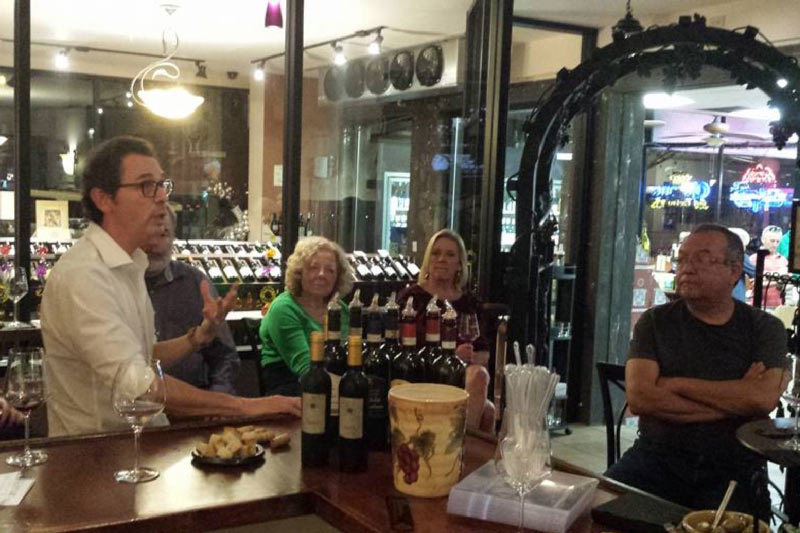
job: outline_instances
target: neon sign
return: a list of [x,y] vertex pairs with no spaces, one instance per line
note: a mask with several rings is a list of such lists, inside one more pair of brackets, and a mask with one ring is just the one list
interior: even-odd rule
[[647,193],[649,197],[651,209],[662,209],[670,207],[685,208],[692,208],[696,210],[709,210],[707,199],[711,191],[709,183],[705,181],[694,181],[693,175],[683,172],[670,174],[668,181],[661,185],[653,187],[648,187]]
[[760,163],[746,169],[742,176],[742,180],[731,184],[729,191],[729,199],[737,208],[748,209],[754,213],[776,208],[790,207],[794,190],[786,188],[778,188],[777,178],[773,168]]
[[742,182],[750,184],[762,184],[768,187],[775,187],[777,184],[777,179],[773,170],[769,166],[765,166],[760,163],[758,164],[747,168],[742,177]]

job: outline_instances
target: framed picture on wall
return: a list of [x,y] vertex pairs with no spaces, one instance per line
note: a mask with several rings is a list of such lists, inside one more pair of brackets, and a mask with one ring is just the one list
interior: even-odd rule
[[55,241],[66,240],[70,239],[68,211],[68,202],[65,200],[36,200],[36,237],[40,240],[50,240]]
[[800,200],[794,199],[792,203],[791,216],[791,221],[789,243],[789,255],[788,259],[790,272],[795,273],[800,273],[800,239],[797,237],[800,236],[800,221],[798,221],[798,208],[800,205]]

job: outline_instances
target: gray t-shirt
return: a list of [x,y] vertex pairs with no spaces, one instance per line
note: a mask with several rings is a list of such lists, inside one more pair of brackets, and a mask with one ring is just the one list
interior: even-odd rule
[[[787,337],[783,324],[772,315],[736,300],[734,312],[730,320],[724,325],[709,325],[699,320],[690,313],[684,300],[679,299],[646,311],[636,324],[628,358],[654,359],[659,365],[660,377],[685,377],[709,380],[729,380],[740,379],[753,362],[763,362],[767,368],[787,368]],[[750,419],[742,417],[732,417],[718,422],[690,423],[674,423],[642,414],[639,424],[639,436],[644,443],[678,453],[712,455],[723,460],[739,456],[745,449],[736,441],[735,430]]]

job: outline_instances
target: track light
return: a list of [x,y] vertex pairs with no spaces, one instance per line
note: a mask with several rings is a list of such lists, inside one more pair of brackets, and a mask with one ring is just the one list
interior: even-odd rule
[[207,75],[206,71],[207,67],[202,61],[195,61],[195,62],[197,69],[196,77],[199,78],[207,79]]
[[69,60],[67,56],[68,52],[68,49],[58,51],[56,55],[54,60],[56,69],[61,70],[65,70],[69,68]]
[[781,78],[777,80],[776,83],[779,88],[783,88],[787,87],[788,83],[788,82],[785,78]]
[[343,52],[342,44],[336,43],[332,43],[331,47],[332,46],[334,50],[334,54],[333,61],[335,65],[341,66],[345,64],[347,60]]
[[263,81],[265,78],[265,62],[261,61],[258,65],[253,72],[253,76],[254,80],[259,81]]
[[97,114],[102,115],[104,113],[104,109],[102,107],[98,107],[97,110]]
[[373,41],[369,43],[368,48],[368,53],[371,55],[381,55],[381,47],[383,39],[382,34],[378,31]]
[[268,0],[265,19],[265,27],[274,27],[283,28],[283,18],[280,4],[280,0]]

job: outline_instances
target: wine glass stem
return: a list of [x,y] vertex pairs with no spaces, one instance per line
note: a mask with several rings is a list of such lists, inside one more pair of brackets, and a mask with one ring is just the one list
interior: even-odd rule
[[19,322],[18,317],[19,300],[15,299],[13,303],[13,320],[15,324]]
[[525,494],[524,490],[520,490],[519,493],[520,505],[518,525],[519,525],[518,529],[519,533],[524,531],[524,500]]
[[30,412],[26,410],[24,413],[24,443],[25,441],[24,450],[24,456],[30,456],[31,454],[29,443],[29,422]]
[[136,425],[133,427],[134,431],[135,458],[134,469],[135,473],[139,471],[139,448],[140,450],[139,442],[143,427],[140,425]]

